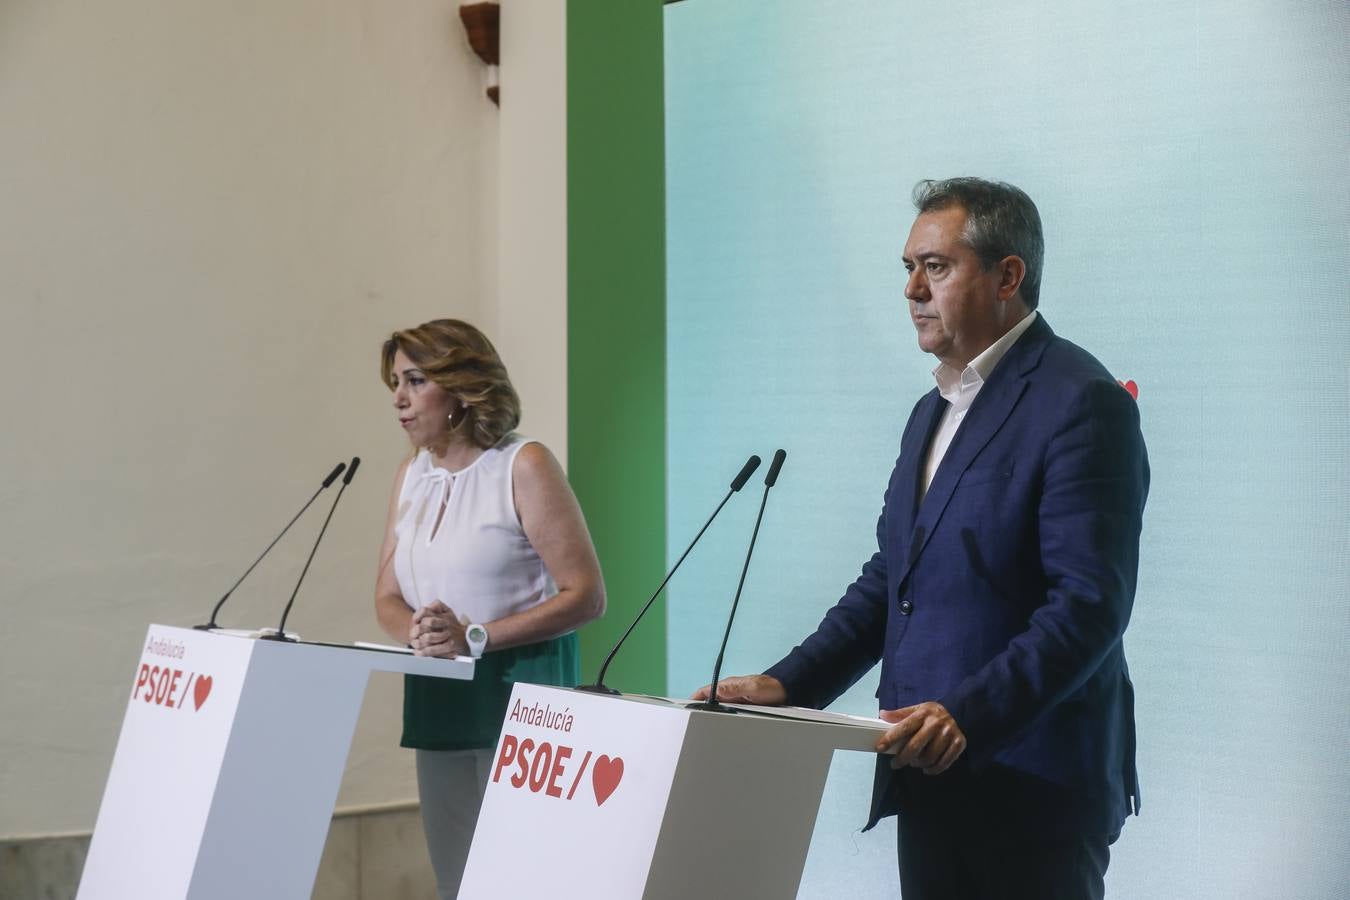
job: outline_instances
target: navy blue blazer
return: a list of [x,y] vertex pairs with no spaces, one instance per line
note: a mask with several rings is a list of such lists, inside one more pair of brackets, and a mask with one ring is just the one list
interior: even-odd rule
[[[928,446],[947,405],[935,389],[919,400],[906,426],[877,527],[878,549],[815,632],[766,672],[784,683],[790,703],[820,708],[831,702],[880,661],[879,706],[890,710],[934,699],[947,708],[967,737],[964,766],[972,772],[1000,768],[1058,788],[1081,804],[1082,813],[1105,832],[1117,831],[1130,811],[1138,809],[1133,698],[1122,642],[1136,587],[1141,522],[1150,478],[1136,402],[1093,356],[1055,334],[1040,316],[997,364],[968,412],[921,503],[918,499]],[[870,825],[887,813],[887,767],[880,764]]]

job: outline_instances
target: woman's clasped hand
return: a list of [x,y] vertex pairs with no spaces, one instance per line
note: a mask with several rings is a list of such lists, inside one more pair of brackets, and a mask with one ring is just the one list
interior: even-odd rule
[[468,650],[465,635],[468,622],[464,617],[456,616],[453,610],[437,599],[413,613],[409,635],[409,644],[417,656],[442,657],[447,658],[467,654]]

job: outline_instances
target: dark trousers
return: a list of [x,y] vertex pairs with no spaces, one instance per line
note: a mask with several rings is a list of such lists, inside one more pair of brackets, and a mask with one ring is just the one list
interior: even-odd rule
[[1071,822],[1062,797],[1044,797],[1039,804],[1023,794],[1026,784],[1009,785],[1005,779],[973,779],[961,771],[953,778],[935,782],[913,769],[897,776],[909,784],[898,816],[897,837],[899,873],[903,900],[1101,900],[1104,896],[1104,879],[1115,834],[1100,834]]

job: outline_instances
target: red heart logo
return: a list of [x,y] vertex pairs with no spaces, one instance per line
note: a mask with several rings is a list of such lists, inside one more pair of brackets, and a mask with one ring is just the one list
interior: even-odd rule
[[1127,381],[1120,381],[1118,378],[1118,383],[1137,401],[1139,394],[1139,388],[1135,381],[1131,380]]
[[593,769],[593,788],[598,806],[603,804],[613,793],[623,777],[624,765],[622,758],[616,757],[612,759],[606,755],[601,755],[597,759]]
[[211,676],[199,675],[194,684],[194,699],[196,710],[200,709],[210,694],[213,684],[213,680]]

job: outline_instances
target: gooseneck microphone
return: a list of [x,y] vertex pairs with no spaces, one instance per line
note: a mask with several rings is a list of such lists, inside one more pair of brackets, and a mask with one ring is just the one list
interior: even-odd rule
[[745,561],[715,665],[708,700],[704,702],[689,704],[686,708],[708,711],[736,713],[736,709],[726,706],[718,701],[717,693],[724,656],[736,612],[767,501],[769,490],[774,486],[786,456],[784,449],[777,449],[765,478],[762,498]]
[[262,560],[317,498],[320,493],[331,485],[346,468],[346,464],[340,462],[323,481],[321,485],[282,530],[240,577],[225,593],[215,606],[208,622],[194,626],[196,630],[212,631],[220,628],[216,621],[217,615],[232,593]]
[[668,573],[608,655],[600,669],[595,684],[579,686],[577,690],[614,695],[621,693],[605,685],[604,680],[608,669],[620,648],[661,593],[668,582],[734,493],[739,492],[762,461],[757,455],[751,455],[730,485],[730,489]]
[[342,480],[342,484],[326,518],[293,591],[285,607],[275,634],[260,635],[259,639],[295,642],[296,639],[285,637],[285,624],[304,578],[317,551],[344,491],[354,478],[360,463],[360,457],[353,457]]

